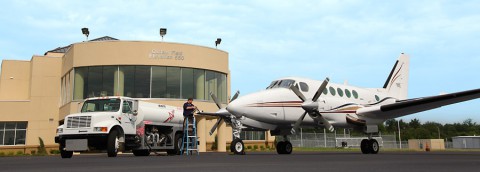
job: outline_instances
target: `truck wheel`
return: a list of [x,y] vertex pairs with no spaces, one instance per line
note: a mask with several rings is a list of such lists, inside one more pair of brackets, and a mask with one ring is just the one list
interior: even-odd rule
[[116,130],[112,130],[108,136],[107,145],[107,151],[108,157],[116,157],[120,146],[119,137],[118,131]]
[[150,151],[148,150],[132,150],[132,151],[135,156],[149,156],[150,155]]
[[182,139],[182,134],[177,134],[175,135],[174,144],[174,149],[172,150],[167,150],[167,154],[170,155],[179,155],[181,151],[180,150],[182,146],[183,138]]
[[73,155],[73,151],[68,151],[64,150],[65,148],[65,143],[62,144],[62,142],[59,147],[61,157],[64,158],[71,158]]

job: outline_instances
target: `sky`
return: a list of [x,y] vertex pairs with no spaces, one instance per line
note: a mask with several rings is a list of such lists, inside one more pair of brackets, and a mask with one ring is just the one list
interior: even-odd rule
[[[293,1],[270,0],[214,1],[182,0],[169,1],[159,0],[102,0],[96,1],[74,0],[63,1],[57,0],[0,0],[0,60],[7,59],[30,60],[33,55],[42,55],[49,50],[86,40],[80,29],[88,26],[91,39],[105,36],[109,36],[122,40],[160,41],[159,28],[168,28],[164,41],[184,43],[213,47],[217,37],[223,39],[218,48],[229,53],[229,66],[231,73],[231,92],[238,90],[244,95],[264,89],[271,81],[282,77],[295,76],[321,80],[328,76],[332,82],[341,83],[348,81],[349,85],[373,88],[382,87],[389,73],[400,53],[410,54],[409,98],[423,97],[472,89],[480,88],[480,10],[480,2],[465,0],[438,1],[424,0],[385,1],[375,0],[297,0]],[[431,121],[443,123],[461,122],[469,118],[480,124],[480,111],[475,110],[480,104],[480,100],[473,100],[403,117],[407,121],[416,118],[423,122]]]

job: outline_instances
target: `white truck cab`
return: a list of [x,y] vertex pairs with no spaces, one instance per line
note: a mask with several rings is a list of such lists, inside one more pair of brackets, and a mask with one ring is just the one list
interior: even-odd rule
[[60,149],[62,158],[71,158],[74,151],[79,152],[95,150],[106,150],[109,157],[115,157],[120,149],[122,151],[127,151],[131,150],[135,156],[148,156],[151,151],[167,151],[168,154],[177,154],[181,145],[182,140],[183,116],[183,108],[160,104],[151,103],[127,97],[97,97],[86,99],[83,103],[80,113],[72,114],[66,116],[63,124],[57,128],[57,135],[55,138],[55,142],[60,144],[59,149]]

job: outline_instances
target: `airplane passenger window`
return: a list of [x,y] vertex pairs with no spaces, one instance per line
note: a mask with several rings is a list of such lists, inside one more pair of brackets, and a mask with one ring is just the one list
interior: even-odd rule
[[309,87],[306,83],[302,82],[300,82],[300,87],[303,92],[308,92],[309,88]]
[[343,97],[343,90],[341,88],[337,88],[338,95],[341,97]]
[[347,89],[345,89],[345,94],[349,99],[351,96],[351,92]]
[[355,99],[358,99],[358,93],[354,90],[353,89],[352,93]]
[[330,94],[331,93],[334,97],[336,94],[335,89],[333,87],[329,87]]
[[328,94],[328,89],[325,88],[323,91],[323,94],[326,95]]
[[375,97],[376,101],[380,101],[380,99],[378,95],[375,95]]

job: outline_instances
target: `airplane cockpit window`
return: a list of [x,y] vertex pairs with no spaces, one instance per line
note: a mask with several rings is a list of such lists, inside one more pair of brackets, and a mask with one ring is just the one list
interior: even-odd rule
[[299,85],[300,85],[300,89],[304,92],[308,92],[309,88],[309,87],[306,83],[302,82],[300,82]]
[[270,85],[265,89],[268,89],[272,88],[280,81],[272,81]]
[[290,80],[288,79],[286,80],[282,80],[278,85],[278,87],[283,88],[288,88],[296,82],[294,80]]

